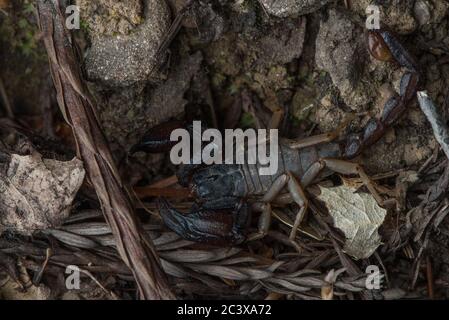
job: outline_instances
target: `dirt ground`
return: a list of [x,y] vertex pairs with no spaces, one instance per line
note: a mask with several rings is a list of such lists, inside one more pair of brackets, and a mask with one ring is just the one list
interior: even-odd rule
[[[130,1],[76,0],[81,10],[81,29],[73,32],[79,51],[80,66],[94,99],[101,125],[125,183],[131,187],[145,187],[175,174],[176,169],[165,154],[128,153],[150,128],[169,120],[200,120],[217,129],[267,127],[273,110],[284,112],[279,129],[283,137],[293,139],[334,131],[351,115],[356,115],[339,136],[342,141],[351,133],[361,132],[370,119],[380,117],[388,94],[399,92],[401,76],[408,70],[397,63],[377,61],[367,49],[366,8],[372,3],[380,8],[382,25],[393,32],[418,65],[420,77],[419,90],[426,90],[446,118],[449,108],[449,0],[336,1],[324,0],[200,0],[134,0]],[[449,166],[416,99],[412,99],[398,122],[374,145],[367,149],[356,159],[375,180],[384,199],[394,200],[379,231],[382,243],[368,259],[356,259],[342,252],[345,235],[335,227],[311,189],[312,209],[304,223],[304,230],[314,230],[311,236],[301,232],[294,246],[287,241],[291,226],[275,218],[266,238],[226,249],[191,243],[178,237],[146,211],[156,211],[155,198],[142,196],[136,203],[138,214],[154,241],[175,294],[183,298],[235,298],[320,299],[328,289],[333,299],[449,299],[449,202],[448,198]],[[132,299],[136,297],[134,279],[118,258],[110,233],[90,233],[80,228],[90,223],[107,228],[91,185],[86,180],[71,205],[71,214],[62,226],[49,225],[50,230],[63,230],[96,242],[96,247],[78,247],[54,231],[40,230],[35,237],[8,229],[0,237],[0,297],[26,299],[16,293],[17,283],[29,280],[37,298]],[[1,152],[24,154],[24,145],[30,145],[47,159],[70,160],[77,154],[71,131],[59,109],[46,53],[36,19],[34,0],[2,0],[0,4],[0,75],[1,83],[0,112]],[[72,263],[81,264],[90,272],[81,291],[66,290],[61,284],[62,268]],[[382,289],[365,290],[366,267],[377,265],[385,276]],[[367,193],[357,177],[333,175],[323,185],[340,185],[344,182],[358,187],[360,193]],[[289,219],[294,219],[295,206],[278,209]],[[46,249],[52,247],[54,258],[46,259]],[[71,252],[78,252],[75,261],[70,261]],[[178,201],[179,206],[187,206],[186,201]],[[334,272],[346,268],[333,278]],[[257,225],[255,217],[251,229]]]

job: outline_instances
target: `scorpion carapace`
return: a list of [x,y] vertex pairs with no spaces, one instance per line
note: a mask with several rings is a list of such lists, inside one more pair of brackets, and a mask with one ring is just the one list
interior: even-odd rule
[[[381,116],[377,119],[371,119],[359,134],[352,134],[342,141],[333,142],[339,135],[339,129],[335,132],[293,141],[282,140],[279,145],[279,168],[273,176],[261,176],[258,170],[261,164],[225,165],[182,165],[176,174],[182,186],[190,188],[191,194],[195,199],[195,203],[187,215],[175,209],[164,199],[158,199],[161,217],[168,227],[186,239],[223,245],[230,245],[263,237],[268,231],[271,219],[271,204],[286,187],[292,201],[300,206],[289,237],[293,241],[307,209],[308,202],[304,189],[315,181],[335,172],[342,174],[358,174],[368,189],[380,204],[384,203],[373,184],[360,165],[347,161],[359,155],[363,149],[377,142],[389,127],[394,124],[403,113],[411,99],[415,96],[419,78],[416,64],[410,55],[390,31],[382,29],[369,31],[367,38],[368,48],[373,57],[382,61],[395,62],[406,70],[401,80],[399,93],[388,99],[384,106]],[[161,135],[161,125],[148,133],[141,144],[137,145],[133,150],[159,151],[164,143],[168,145],[168,138]],[[249,207],[246,203],[251,203],[251,211],[261,211],[258,231],[245,237],[245,232],[249,219]]]

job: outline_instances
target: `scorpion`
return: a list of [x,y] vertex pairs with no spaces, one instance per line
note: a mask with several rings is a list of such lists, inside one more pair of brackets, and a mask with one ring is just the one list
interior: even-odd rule
[[[277,172],[271,176],[263,176],[259,174],[260,163],[252,164],[213,164],[208,166],[194,165],[182,165],[177,171],[178,183],[190,191],[195,200],[189,213],[185,214],[177,210],[164,198],[158,198],[158,205],[161,217],[166,226],[185,239],[197,242],[203,242],[218,245],[233,245],[248,241],[262,238],[268,233],[272,214],[272,204],[286,188],[291,199],[299,208],[289,238],[293,242],[309,205],[309,201],[306,195],[305,188],[335,173],[343,175],[358,175],[363,183],[379,204],[383,205],[382,197],[378,193],[373,183],[360,165],[350,161],[359,156],[364,149],[376,143],[404,112],[417,90],[419,79],[419,73],[415,61],[392,32],[385,28],[369,30],[367,36],[367,44],[370,54],[379,61],[399,64],[405,70],[400,82],[399,93],[394,93],[385,103],[380,117],[370,119],[360,132],[350,134],[344,139],[338,139],[342,127],[332,132],[295,140],[281,140],[279,144],[279,164]],[[162,152],[173,145],[169,138],[170,131],[182,124],[169,123],[152,128],[135,147],[133,151]],[[260,212],[257,231],[247,236],[246,232],[252,211]]]

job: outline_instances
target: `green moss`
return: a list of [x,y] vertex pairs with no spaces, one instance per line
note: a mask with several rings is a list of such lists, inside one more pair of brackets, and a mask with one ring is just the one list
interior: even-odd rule
[[33,59],[37,58],[38,59],[45,56],[42,51],[38,50],[38,29],[36,24],[30,22],[30,20],[34,14],[35,9],[31,1],[27,0],[22,0],[19,4],[19,8],[21,8],[16,15],[8,15],[3,21],[0,26],[0,37],[2,41],[7,42],[9,46],[14,52]]
[[90,29],[88,22],[82,19],[80,19],[80,29],[84,32],[88,32]]
[[245,112],[244,114],[243,112],[242,118],[241,116],[239,127],[243,128],[244,129],[249,128],[253,128],[255,125],[255,120],[252,114]]

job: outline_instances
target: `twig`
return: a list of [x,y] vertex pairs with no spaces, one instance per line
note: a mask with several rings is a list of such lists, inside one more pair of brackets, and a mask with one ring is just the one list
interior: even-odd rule
[[185,188],[162,188],[142,187],[134,187],[134,190],[136,194],[139,198],[152,197],[168,197],[180,199],[181,198],[187,198],[191,195],[191,191],[189,189]]
[[14,116],[10,102],[6,93],[6,92],[1,76],[0,78],[0,94],[4,104],[6,113],[8,118],[13,119],[14,119]]
[[94,281],[103,291],[105,293],[111,296],[113,300],[119,300],[119,299],[115,293],[106,289],[92,274],[88,271],[83,269],[79,269],[80,272],[86,275]]
[[58,0],[37,0],[38,20],[49,59],[52,76],[56,88],[58,103],[66,121],[72,128],[77,145],[77,150],[83,161],[91,182],[94,187],[106,220],[112,230],[119,255],[132,272],[135,279],[142,299],[173,299],[174,297],[168,285],[167,279],[151,240],[145,232],[136,216],[127,191],[122,182],[113,160],[109,147],[98,122],[95,105],[81,75],[73,40],[69,32],[65,27],[64,9]]
[[47,266],[49,261],[52,254],[52,252],[51,248],[47,248],[46,251],[46,257],[39,272],[37,272],[33,280],[33,283],[36,284],[40,283],[41,280],[45,270]]
[[258,1],[258,2],[260,5],[262,9],[267,17],[268,18],[270,17],[264,4],[259,0]]
[[434,299],[434,283],[432,267],[430,258],[427,254],[426,259],[426,272],[428,288],[428,294],[430,299]]
[[169,177],[154,183],[149,186],[149,187],[154,188],[164,188],[169,187],[177,183],[178,181],[178,179],[176,175],[173,175]]
[[183,8],[179,11],[171,25],[167,33],[164,37],[156,52],[155,57],[156,62],[152,69],[151,68],[150,74],[152,74],[155,68],[159,65],[158,60],[163,56],[178,33],[181,28],[182,22],[195,0],[189,0]]
[[436,106],[428,95],[426,91],[421,91],[417,93],[420,108],[426,116],[431,125],[436,139],[441,146],[447,158],[449,158],[449,133],[448,128],[444,121],[443,115],[440,109]]

